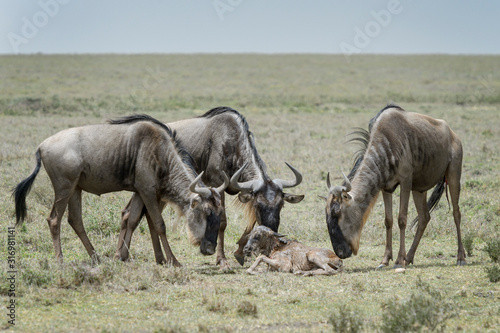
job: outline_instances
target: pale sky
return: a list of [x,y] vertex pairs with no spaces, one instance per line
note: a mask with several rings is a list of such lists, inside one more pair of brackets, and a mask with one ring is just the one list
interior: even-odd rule
[[135,0],[0,0],[0,54],[26,53],[256,53],[389,53],[500,54],[500,1],[430,0],[339,1],[333,0],[300,1],[296,0]]

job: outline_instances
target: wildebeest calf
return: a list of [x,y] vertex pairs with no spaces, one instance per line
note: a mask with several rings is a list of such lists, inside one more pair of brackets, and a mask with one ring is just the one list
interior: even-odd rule
[[250,274],[257,274],[256,268],[261,262],[265,262],[272,270],[276,270],[282,272],[289,272],[301,275],[331,275],[336,274],[342,270],[343,261],[334,254],[331,250],[307,246],[295,240],[286,239],[284,235],[278,233],[265,226],[258,226],[250,233],[248,242],[244,248],[244,255],[259,254],[253,265],[246,271]]

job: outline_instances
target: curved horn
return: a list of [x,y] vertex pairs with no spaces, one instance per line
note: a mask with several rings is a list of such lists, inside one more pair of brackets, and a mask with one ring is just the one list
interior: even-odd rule
[[344,176],[345,187],[346,189],[345,190],[346,192],[350,192],[352,188],[351,184],[347,176],[342,172],[343,178]]
[[211,191],[208,188],[204,187],[197,186],[198,183],[202,177],[204,172],[202,171],[193,181],[190,185],[189,188],[190,191],[194,193],[198,194],[203,197],[206,197],[211,195]]
[[243,171],[247,166],[249,162],[247,162],[231,177],[229,185],[234,189],[240,191],[244,191],[248,192],[257,190],[262,186],[263,182],[262,180],[252,180],[241,183],[237,182],[240,176]]
[[278,179],[274,179],[273,182],[281,188],[283,189],[297,186],[301,183],[302,179],[302,177],[301,173],[289,164],[286,162],[284,163],[291,169],[295,176],[295,180],[293,181],[289,181]]
[[335,196],[336,197],[340,197],[343,191],[347,192],[347,188],[344,186],[335,186],[331,188],[330,192],[334,194]]
[[330,176],[328,171],[326,180],[327,184],[327,188],[330,189],[331,187]]
[[224,171],[222,171],[222,175],[224,180],[224,183],[222,185],[215,189],[217,192],[217,193],[221,194],[227,187],[229,185],[230,181],[227,175]]

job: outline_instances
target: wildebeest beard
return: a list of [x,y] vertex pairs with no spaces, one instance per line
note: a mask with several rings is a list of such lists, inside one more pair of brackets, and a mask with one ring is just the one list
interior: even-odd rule
[[333,249],[337,256],[342,259],[348,258],[352,255],[352,251],[345,238],[339,225],[338,221],[339,215],[332,212],[331,214],[327,214],[327,226],[331,241]]
[[216,215],[212,210],[207,216],[207,222],[206,227],[205,234],[200,246],[200,250],[202,254],[206,255],[210,255],[214,254],[217,244],[217,239],[220,226],[220,217]]

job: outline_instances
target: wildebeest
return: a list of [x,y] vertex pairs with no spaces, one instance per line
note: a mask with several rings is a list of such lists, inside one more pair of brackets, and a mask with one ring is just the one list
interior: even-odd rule
[[[291,203],[299,203],[305,196],[285,193],[284,189],[299,185],[302,179],[301,173],[288,164],[295,176],[295,180],[291,181],[270,178],[267,173],[266,166],[257,151],[252,134],[244,117],[237,111],[228,107],[217,107],[198,117],[172,122],[167,125],[176,131],[178,139],[193,158],[196,171],[206,170],[202,179],[205,184],[215,186],[220,184],[220,172],[224,171],[231,179],[230,185],[226,188],[226,192],[232,195],[239,194],[238,199],[246,205],[248,224],[244,233],[238,242],[239,247],[234,254],[239,263],[243,265],[244,261],[243,248],[247,241],[248,234],[253,228],[256,222],[277,231],[280,223],[280,213],[285,201]],[[120,240],[125,239],[131,235],[141,219],[132,219],[127,215],[131,205],[141,207],[140,196],[134,195],[123,212],[122,229]],[[222,213],[216,262],[223,268],[229,267],[224,251],[224,232],[227,223],[225,213]],[[121,242],[115,256],[125,261],[128,257],[128,250],[131,244]],[[153,244],[157,263],[163,260],[157,237],[151,227]],[[222,205],[225,206],[225,197],[222,192]]]
[[331,250],[307,246],[295,240],[286,239],[284,235],[275,232],[264,226],[257,226],[249,235],[248,241],[244,248],[245,255],[258,254],[257,259],[247,271],[250,274],[257,274],[256,268],[262,262],[266,263],[272,270],[276,270],[282,272],[289,272],[302,275],[331,275],[336,274],[342,270],[342,260],[335,255]]
[[[462,146],[458,137],[443,120],[438,120],[422,114],[408,112],[395,105],[389,105],[383,109],[370,121],[369,130],[357,140],[364,143],[365,147],[350,174],[351,180],[345,176],[343,186],[331,186],[328,174],[327,183],[329,191],[326,208],[326,221],[333,248],[338,256],[343,259],[350,257],[352,253],[357,254],[362,230],[380,191],[382,191],[385,209],[386,243],[385,253],[380,266],[387,266],[392,257],[392,192],[400,185],[400,204],[398,222],[400,233],[400,248],[395,263],[396,267],[412,263],[418,245],[430,218],[429,208],[438,201],[443,192],[444,184],[449,186],[455,224],[457,232],[458,250],[457,265],[465,265],[465,252],[462,244],[460,228],[461,218],[459,207],[459,200],[462,159]],[[410,192],[412,192],[418,215],[418,226],[413,243],[407,255],[405,249],[405,232]],[[428,204],[426,204],[427,191],[438,184]]]
[[[110,192],[123,190],[136,192],[142,199],[154,224],[155,231],[159,234],[167,256],[166,262],[176,266],[180,265],[171,251],[166,237],[165,226],[158,204],[159,200],[173,203],[187,217],[188,229],[192,243],[200,246],[201,252],[205,254],[214,254],[220,222],[220,216],[223,212],[221,204],[221,194],[230,181],[223,173],[226,182],[218,188],[208,188],[197,186],[202,174],[196,177],[189,160],[189,156],[175,140],[175,133],[167,126],[153,118],[145,115],[135,115],[115,120],[111,120],[107,123],[66,129],[44,140],[39,146],[36,152],[36,167],[30,176],[18,184],[14,190],[17,225],[21,224],[26,215],[26,197],[41,167],[42,162],[54,188],[55,200],[48,220],[57,259],[62,260],[60,237],[61,218],[68,206],[68,221],[81,240],[90,256],[96,258],[96,253],[86,234],[81,216],[82,202],[82,190],[99,195]],[[136,214],[142,211],[132,210]]]

